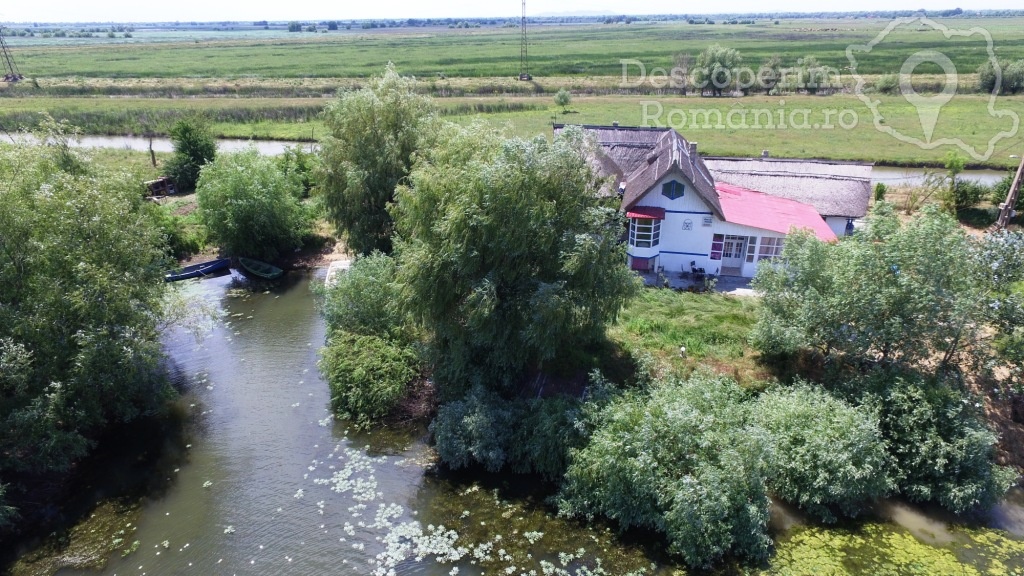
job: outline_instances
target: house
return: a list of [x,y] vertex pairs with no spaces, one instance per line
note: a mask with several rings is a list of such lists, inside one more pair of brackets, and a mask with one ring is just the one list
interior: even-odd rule
[[[622,208],[629,222],[628,241],[629,266],[636,270],[690,271],[692,265],[723,275],[753,277],[759,262],[781,255],[786,236],[794,229],[807,229],[823,241],[833,241],[846,232],[849,222],[866,214],[871,184],[860,165],[848,164],[831,171],[829,163],[718,158],[714,168],[699,155],[696,143],[689,142],[672,129],[610,126],[582,126],[597,142],[597,152],[592,161],[596,171],[610,180],[603,192],[619,194]],[[833,194],[834,188],[842,188],[842,195]],[[556,134],[565,126],[555,125]]]

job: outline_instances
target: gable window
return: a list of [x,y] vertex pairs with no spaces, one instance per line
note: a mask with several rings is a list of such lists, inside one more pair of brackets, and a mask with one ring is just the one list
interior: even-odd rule
[[683,183],[673,180],[662,185],[662,195],[672,200],[682,197],[684,194],[685,187]]
[[630,246],[642,248],[648,248],[657,246],[660,241],[660,232],[661,220],[649,218],[630,218],[629,241]]
[[785,240],[784,238],[762,237],[758,255],[758,261],[775,258],[782,255]]

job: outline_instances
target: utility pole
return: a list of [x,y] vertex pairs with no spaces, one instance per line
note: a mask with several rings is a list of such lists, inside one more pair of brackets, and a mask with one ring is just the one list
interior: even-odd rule
[[19,72],[7,45],[3,38],[3,30],[0,26],[0,60],[3,64],[3,82],[16,82],[22,80],[23,76]]
[[532,77],[529,72],[528,59],[527,21],[526,12],[526,1],[523,0],[522,5],[521,30],[521,60],[519,81],[531,81]]
[[995,226],[995,230],[1005,229],[1011,220],[1016,214],[1015,207],[1019,198],[1020,190],[1021,186],[1022,172],[1024,172],[1024,156],[1022,156],[1021,162],[1009,191],[1005,202],[999,206],[1000,210],[1000,214]]

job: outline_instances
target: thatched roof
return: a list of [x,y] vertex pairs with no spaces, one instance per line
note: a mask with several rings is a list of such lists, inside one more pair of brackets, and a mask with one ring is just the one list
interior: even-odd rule
[[[697,151],[696,144],[688,142],[674,130],[666,128],[653,128],[583,125],[583,129],[597,141],[598,155],[594,163],[602,176],[614,177],[614,189],[623,191],[622,208],[628,210],[660,180],[673,173],[679,174],[692,182],[696,190],[717,216],[722,217],[722,212],[714,186],[714,179]],[[565,125],[555,125],[554,130],[557,136]]]
[[705,162],[715,179],[730,184],[811,205],[824,217],[860,218],[866,215],[871,195],[871,165],[859,163],[773,159],[718,158],[705,158]]

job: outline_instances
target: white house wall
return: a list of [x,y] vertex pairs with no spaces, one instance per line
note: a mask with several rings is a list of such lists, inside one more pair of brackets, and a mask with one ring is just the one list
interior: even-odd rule
[[838,238],[842,238],[846,235],[847,217],[825,217],[825,222]]
[[[661,224],[659,245],[651,248],[628,247],[630,256],[638,258],[658,257],[655,266],[662,267],[667,274],[677,274],[682,271],[690,271],[691,261],[711,273],[721,269],[721,260],[711,260],[710,253],[714,234],[757,237],[759,242],[761,237],[785,237],[785,235],[753,227],[725,222],[714,216],[711,209],[700,197],[689,180],[681,175],[664,178],[637,202],[636,206],[647,206],[664,208],[667,214]],[[673,200],[661,195],[662,185],[673,180],[681,181],[685,186],[684,196]],[[756,272],[758,262],[747,263],[744,257],[741,269],[741,276],[752,277]],[[704,217],[712,217],[712,226],[703,226]],[[687,219],[691,224],[689,231],[684,229]]]

